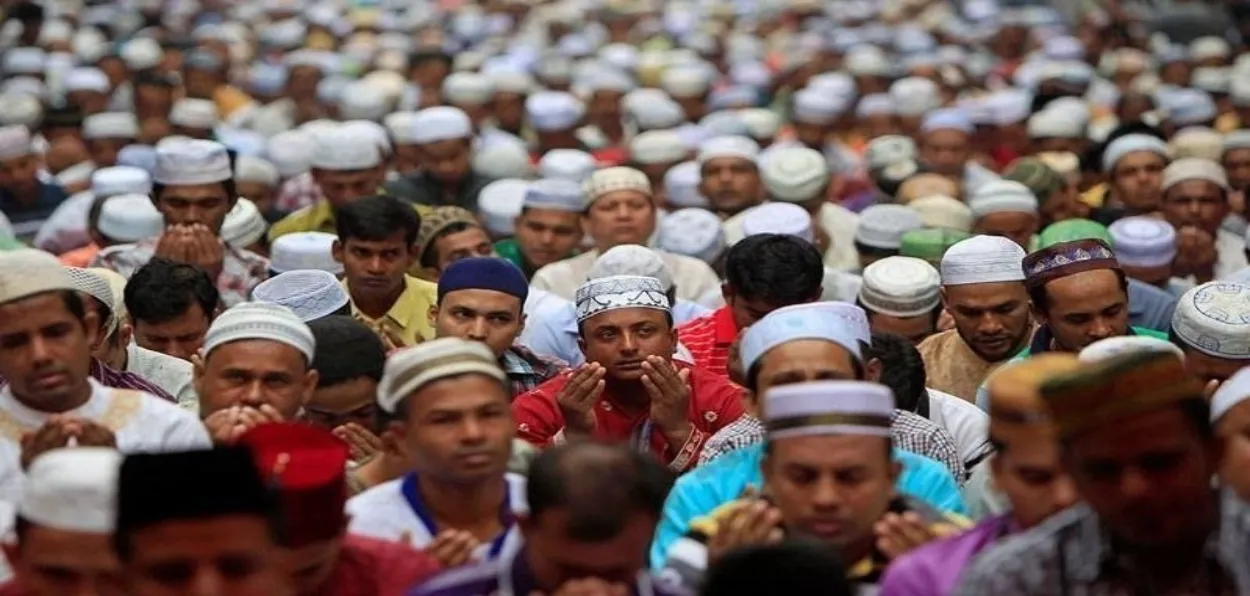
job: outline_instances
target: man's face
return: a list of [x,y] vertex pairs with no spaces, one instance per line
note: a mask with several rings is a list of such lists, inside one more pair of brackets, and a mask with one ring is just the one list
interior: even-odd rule
[[318,594],[324,592],[328,582],[338,565],[342,544],[341,538],[330,539],[296,548],[286,548],[282,549],[285,560],[284,567],[290,571],[293,586],[297,595]]
[[261,182],[236,182],[236,190],[241,197],[251,200],[262,214],[267,213],[272,209],[274,197],[277,189]]
[[86,385],[90,363],[90,345],[95,342],[98,329],[95,313],[89,313],[82,322],[68,310],[60,293],[52,292],[0,305],[0,376],[8,380],[13,392],[29,405],[60,404],[72,399]]
[[316,97],[316,89],[322,78],[320,69],[313,66],[297,66],[289,69],[286,82],[286,95],[296,99],[308,99]]
[[400,439],[412,457],[412,470],[446,483],[474,484],[498,477],[504,473],[510,454],[515,427],[509,402],[511,397],[498,380],[479,374],[468,374],[441,379],[425,386],[405,400],[404,421],[396,425]]
[[893,134],[897,134],[899,131],[898,124],[895,117],[891,114],[878,114],[859,119],[860,123],[867,138],[873,138]]
[[958,333],[971,350],[986,361],[993,362],[1004,360],[1018,351],[1027,339],[1031,325],[1028,293],[1023,284],[1016,282],[987,283],[945,286],[942,291],[946,311],[952,316]]
[[870,325],[873,332],[881,332],[899,335],[914,344],[918,344],[935,332],[936,317],[929,313],[922,314],[917,316],[901,317],[872,312],[869,316]]
[[1075,218],[1086,218],[1089,213],[1089,207],[1079,200],[1079,189],[1073,184],[1065,183],[1062,189],[1052,193],[1039,207],[1043,225]]
[[1033,235],[1037,232],[1038,224],[1038,219],[1036,215],[1028,213],[1012,212],[1000,212],[985,215],[977,220],[973,231],[978,234],[1005,237],[1015,242],[1027,251],[1030,246]]
[[967,134],[961,131],[948,129],[938,129],[924,135],[920,148],[920,157],[922,161],[938,173],[948,176],[962,176],[964,166],[969,156],[969,138]]
[[465,139],[450,139],[421,145],[417,145],[420,165],[442,184],[457,185],[464,181],[470,173],[471,161],[471,152],[469,141]]
[[407,174],[418,171],[421,166],[421,158],[419,149],[416,145],[408,144],[396,144],[392,147],[394,151],[392,157],[393,167],[395,171],[401,174]]
[[887,440],[880,437],[847,435],[798,437],[770,441],[769,451],[762,465],[764,480],[773,503],[780,511],[784,524],[788,530],[812,537],[838,548],[843,556],[859,557],[868,552],[875,540],[874,525],[887,511],[891,500],[895,495],[894,483],[899,468],[892,460]]
[[110,535],[57,530],[28,524],[23,531],[19,545],[4,545],[4,552],[12,567],[16,580],[24,596],[93,596],[109,593],[110,579],[119,569],[119,564],[113,552]]
[[1246,365],[1246,360],[1216,358],[1191,348],[1184,348],[1186,368],[1189,373],[1205,382],[1214,381],[1223,382],[1233,375]]
[[676,349],[676,336],[664,311],[646,308],[621,308],[602,312],[586,319],[582,324],[582,332],[579,343],[588,362],[595,362],[607,368],[607,378],[620,381],[638,381],[643,375],[642,364],[648,356],[657,356],[669,360]]
[[316,388],[303,411],[305,420],[317,426],[330,430],[349,423],[353,423],[370,430],[377,432],[377,410],[375,398],[378,382],[370,377],[359,377],[331,385]]
[[184,86],[188,97],[210,99],[220,83],[219,76],[215,73],[206,70],[198,69],[187,69],[184,73]]
[[113,138],[100,138],[86,141],[86,147],[90,155],[92,161],[98,168],[103,167],[115,166],[117,162],[117,158],[118,154],[123,147],[133,142],[133,139]]
[[256,408],[266,404],[275,408],[285,420],[294,420],[300,409],[310,398],[317,382],[317,372],[309,369],[304,355],[293,347],[274,341],[249,339],[231,342],[215,347],[195,369],[195,385],[200,401],[201,415],[205,417],[214,412],[234,406],[244,406]]
[[479,289],[466,289],[446,293],[433,311],[435,328],[438,337],[453,337],[482,342],[488,345],[498,358],[514,344],[524,327],[523,303],[518,297],[498,291]]
[[738,329],[745,329],[773,311],[788,305],[784,304],[775,304],[762,299],[751,299],[738,295],[734,289],[725,283],[722,287],[722,295],[731,312],[735,324]]
[[1162,172],[1166,165],[1164,158],[1156,153],[1145,151],[1139,151],[1127,154],[1114,164],[1111,172],[1110,181],[1114,197],[1120,201],[1134,213],[1147,213],[1160,209]]
[[1024,529],[1033,527],[1051,515],[1077,502],[1077,495],[1071,478],[1061,465],[1059,449],[1052,436],[1043,438],[1014,442],[993,456],[991,464],[995,486],[1007,496],[1016,522]]
[[105,93],[89,90],[80,90],[66,93],[68,102],[81,108],[84,115],[90,115],[104,112],[108,106],[109,97]]
[[833,342],[815,339],[806,339],[783,343],[765,352],[756,365],[758,370],[754,385],[755,395],[763,395],[772,387],[819,380],[855,380],[863,377],[856,374],[855,361],[850,352]]
[[1079,493],[1117,539],[1143,547],[1173,545],[1208,533],[1212,494],[1211,479],[1219,467],[1219,450],[1213,441],[1203,441],[1179,407],[1172,407],[1103,425],[1079,435],[1071,440],[1064,455],[1064,464],[1072,475]]
[[229,515],[205,519],[168,521],[140,529],[131,535],[131,556],[124,566],[128,596],[272,596],[292,594],[290,579],[282,562],[281,551],[274,545],[267,522],[258,516]]
[[486,231],[478,225],[472,225],[460,231],[445,234],[435,239],[431,244],[431,248],[437,256],[436,266],[439,271],[443,271],[454,262],[473,257],[490,257],[495,256],[494,248]]
[[139,115],[150,116],[167,115],[173,103],[173,89],[155,85],[140,85],[135,88],[135,99],[136,111]]
[[1250,147],[1241,149],[1232,149],[1225,152],[1222,159],[1222,164],[1227,174],[1230,187],[1236,190],[1243,190],[1250,186]]
[[579,213],[550,209],[527,208],[517,217],[515,225],[515,238],[520,250],[530,264],[537,268],[568,257],[582,238]]
[[182,186],[165,186],[157,198],[156,206],[162,214],[167,225],[179,224],[183,225],[202,224],[215,233],[219,231],[227,213],[234,205],[234,198],[228,196],[224,185],[219,183]]
[[384,181],[385,176],[384,167],[380,167],[358,170],[334,170],[312,169],[312,176],[323,194],[332,207],[338,207],[349,203],[357,198],[374,194]]
[[1211,234],[1216,234],[1230,209],[1223,190],[1213,183],[1202,180],[1186,180],[1173,185],[1165,194],[1163,202],[1163,212],[1168,221],[1177,229],[1188,226],[1197,227]]
[[1035,309],[1035,314],[1049,326],[1061,351],[1075,352],[1099,340],[1128,334],[1128,298],[1125,290],[1121,288],[1116,273],[1108,269],[1098,269],[1078,273],[1050,281],[1044,286],[1048,297],[1046,310]]
[[170,320],[157,323],[132,318],[135,341],[139,346],[187,361],[202,347],[211,320],[198,303],[192,302],[188,309],[180,315]]
[[623,190],[606,193],[594,202],[583,217],[584,230],[594,239],[597,247],[601,252],[622,244],[644,244],[656,227],[656,209],[650,198],[641,193],[630,190]]
[[568,581],[586,578],[596,578],[609,582],[631,585],[639,572],[647,566],[646,555],[658,520],[651,516],[640,513],[633,514],[616,535],[606,540],[593,542],[578,540],[569,536],[568,527],[569,515],[566,510],[558,508],[544,512],[539,518],[521,518],[520,525],[527,549],[528,559],[539,585],[545,588],[554,589]]
[[587,121],[596,122],[608,120],[619,121],[621,114],[620,102],[623,96],[620,92],[614,91],[601,90],[593,93],[586,107]]
[[0,160],[0,188],[13,190],[21,192],[29,192],[38,186],[37,174],[39,166],[38,160],[32,154],[8,159]]
[[796,138],[800,143],[809,148],[819,151],[823,151],[826,140],[830,133],[831,126],[827,124],[821,124],[794,122],[793,125]]
[[1239,403],[1231,408],[1220,418],[1215,427],[1217,436],[1224,442],[1224,456],[1221,463],[1220,476],[1223,483],[1233,489],[1242,500],[1250,500],[1250,399]]
[[401,291],[405,283],[405,272],[411,265],[414,259],[414,249],[406,242],[403,232],[397,232],[382,240],[366,240],[355,238],[337,241],[332,245],[332,254],[335,260],[343,264],[345,277],[352,292],[363,296],[380,297],[392,296]]
[[493,103],[492,114],[501,128],[512,131],[520,131],[523,125],[525,113],[524,104],[527,97],[522,94],[506,92],[499,92],[495,94]]
[[733,214],[759,204],[763,197],[762,184],[757,166],[751,161],[738,157],[718,157],[704,162],[701,167],[701,179],[699,185],[700,194],[709,200],[715,210]]

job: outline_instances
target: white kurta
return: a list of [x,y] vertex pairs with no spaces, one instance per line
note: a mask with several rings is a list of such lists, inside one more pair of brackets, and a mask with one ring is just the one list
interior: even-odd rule
[[[554,294],[567,300],[575,300],[577,289],[587,281],[587,277],[599,253],[595,249],[582,254],[547,265],[539,269],[531,279],[531,286]],[[719,287],[720,281],[716,274],[708,264],[696,258],[655,250],[668,267],[676,286],[677,298],[696,302],[704,293]]]
[[929,396],[929,417],[933,422],[946,429],[954,438],[962,460],[966,463],[980,458],[991,448],[988,442],[988,429],[989,419],[987,414],[968,401],[944,392],[933,389],[926,389]]
[[180,407],[198,415],[198,398],[194,386],[192,365],[188,362],[165,354],[130,344],[127,349],[127,357],[126,370],[139,375],[163,389],[176,399]]
[[1247,267],[1246,251],[1247,245],[1246,240],[1242,237],[1222,229],[1217,232],[1216,244],[1217,254],[1217,260],[1214,273],[1216,279],[1224,279]]
[[[205,428],[196,416],[158,397],[142,392],[108,388],[91,379],[92,395],[85,404],[65,415],[89,419],[114,431],[118,449],[124,453],[178,451],[211,448],[211,441]],[[17,502],[20,497],[24,475],[20,465],[20,436],[38,430],[51,415],[32,409],[17,401],[11,391],[11,386],[6,386],[0,393],[0,501]]]

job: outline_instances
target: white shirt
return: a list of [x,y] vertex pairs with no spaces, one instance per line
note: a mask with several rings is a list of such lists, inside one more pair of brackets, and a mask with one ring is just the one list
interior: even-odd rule
[[[349,533],[395,542],[407,534],[409,543],[414,549],[423,550],[433,541],[438,530],[434,525],[434,521],[420,500],[415,488],[414,476],[410,474],[376,486],[348,500],[345,508],[350,518],[348,529]],[[502,554],[511,554],[519,549],[522,539],[515,525],[511,523],[498,540],[480,545],[473,555],[478,560],[493,559]],[[513,516],[529,512],[525,498],[526,478],[518,474],[508,473],[503,476],[507,484],[507,497]]]
[[1216,279],[1223,279],[1232,275],[1248,265],[1245,252],[1247,247],[1246,239],[1221,228],[1217,233],[1216,241],[1217,259],[1214,273]]
[[991,448],[988,442],[988,415],[973,404],[956,396],[933,389],[926,389],[929,396],[929,419],[947,430],[954,438],[962,460],[966,463],[981,457]]
[[[547,265],[539,269],[531,279],[531,287],[548,291],[568,300],[574,300],[578,288],[586,282],[589,273],[599,254],[595,249],[582,254]],[[716,274],[708,264],[696,258],[655,250],[665,263],[676,282],[677,298],[686,300],[695,301],[707,291],[720,288],[720,281]]]
[[[211,448],[211,441],[205,428],[196,416],[160,398],[146,393],[108,388],[89,378],[92,392],[87,402],[78,408],[64,414],[94,421],[112,430],[119,450],[124,453],[178,451]],[[0,392],[0,501],[17,503],[20,498],[24,474],[20,466],[21,436],[39,429],[51,415],[28,407],[17,400],[8,384]]]
[[127,357],[126,370],[135,373],[165,390],[177,400],[179,406],[198,415],[198,400],[193,381],[193,366],[189,362],[158,352],[140,347],[132,343],[127,348]]

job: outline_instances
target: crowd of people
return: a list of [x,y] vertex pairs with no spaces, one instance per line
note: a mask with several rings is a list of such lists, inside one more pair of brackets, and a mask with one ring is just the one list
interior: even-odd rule
[[22,0],[0,6],[0,535],[0,596],[449,596],[1250,594],[1250,213],[1250,4],[1207,1],[1024,4],[995,0],[437,0],[410,1]]

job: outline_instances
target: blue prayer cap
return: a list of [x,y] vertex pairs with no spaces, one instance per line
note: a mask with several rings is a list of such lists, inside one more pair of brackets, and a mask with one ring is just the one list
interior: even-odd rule
[[447,293],[459,290],[470,289],[492,290],[515,296],[524,304],[527,298],[529,286],[524,274],[516,265],[504,259],[492,257],[476,257],[459,260],[453,263],[443,272],[439,279],[437,293],[439,304]]
[[857,326],[848,316],[830,310],[818,303],[791,306],[773,311],[752,325],[744,333],[739,347],[744,371],[750,371],[768,351],[780,345],[791,341],[811,339],[830,341],[846,349],[858,362],[862,362]]

